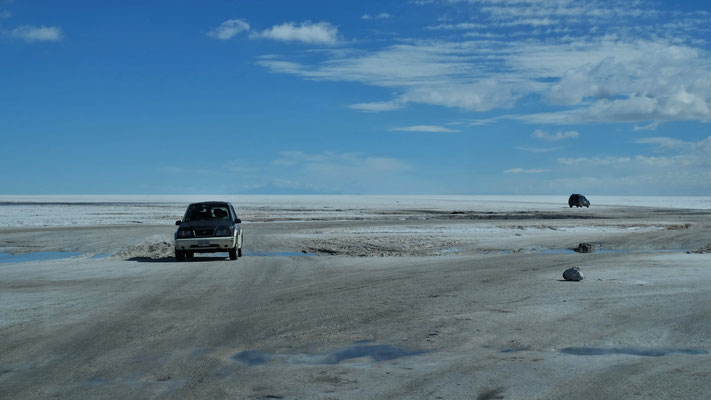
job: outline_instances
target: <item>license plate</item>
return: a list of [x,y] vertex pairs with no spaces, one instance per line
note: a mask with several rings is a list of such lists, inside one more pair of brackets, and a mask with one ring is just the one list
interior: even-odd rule
[[210,245],[209,241],[198,241],[198,244],[197,245],[201,247],[205,247],[210,246]]

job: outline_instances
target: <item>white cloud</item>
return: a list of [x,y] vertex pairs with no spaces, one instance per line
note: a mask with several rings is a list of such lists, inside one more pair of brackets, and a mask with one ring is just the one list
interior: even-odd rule
[[426,28],[429,30],[468,30],[485,28],[488,26],[480,23],[462,22],[463,23],[449,24],[441,24],[434,26],[430,26]]
[[[443,18],[440,25],[427,27],[431,39],[404,39],[379,49],[358,51],[327,57],[319,62],[300,63],[282,56],[260,60],[260,64],[274,72],[298,75],[308,79],[355,82],[393,89],[393,102],[398,104],[419,103],[476,111],[484,111],[513,108],[521,98],[539,98],[550,105],[563,105],[567,110],[512,116],[508,117],[531,123],[570,124],[585,122],[647,122],[652,129],[660,122],[680,120],[711,122],[711,58],[701,32],[708,32],[703,16],[690,13],[671,14],[657,9],[645,1],[625,2],[601,0],[592,2],[513,0],[443,1],[442,4],[453,6],[471,5],[481,18],[460,21]],[[676,25],[649,24],[650,19],[663,15]],[[452,13],[453,17],[472,13]],[[470,35],[477,40],[465,40]]]
[[[552,188],[576,187],[581,191],[615,194],[650,194],[654,195],[665,194],[711,194],[711,136],[696,142],[687,142],[665,137],[640,138],[636,143],[653,145],[675,154],[667,156],[656,156],[644,155],[583,157],[558,159],[559,164],[583,167],[582,169],[574,168],[574,176],[558,178],[546,182],[545,186]],[[578,176],[579,171],[586,171],[595,177]]]
[[711,135],[705,139],[701,141],[693,143],[693,151],[703,157],[708,161],[711,161]]
[[543,148],[537,147],[521,146],[517,146],[516,149],[529,152],[536,153],[543,153],[556,151],[562,149],[562,147],[553,147]]
[[523,93],[516,93],[516,89],[512,86],[500,81],[492,79],[486,79],[470,84],[442,83],[438,86],[425,86],[409,88],[401,97],[401,101],[437,105],[476,111],[487,111],[497,108],[511,108]]
[[[319,65],[312,66],[279,59],[265,59],[259,63],[275,72],[297,74],[311,79],[361,82],[368,85],[400,88],[397,101],[421,103],[479,111],[510,108],[523,96],[533,93],[541,94],[547,101],[572,107],[569,111],[525,115],[517,118],[534,123],[572,123],[584,121],[612,122],[616,121],[711,120],[711,65],[696,49],[659,42],[639,42],[631,44],[619,41],[585,42],[576,44],[542,45],[500,41],[448,42],[419,40],[409,44],[394,45],[375,52],[364,52],[331,58]],[[547,83],[541,80],[558,76],[558,80]]]
[[390,101],[388,102],[379,102],[361,103],[353,104],[349,105],[349,108],[361,111],[368,112],[378,112],[391,111],[401,109],[404,105],[400,102]]
[[653,173],[622,176],[606,176],[601,178],[585,177],[578,177],[562,180],[555,182],[561,187],[574,187],[585,193],[596,193],[640,195],[697,195],[701,193],[711,194],[711,172],[707,171],[693,172],[664,168],[666,169],[655,169]]
[[415,45],[404,44],[392,46],[382,50],[370,53],[360,52],[332,58],[320,65],[312,66],[272,58],[264,59],[259,63],[275,72],[283,72],[297,74],[311,79],[341,81],[354,81],[376,86],[391,87],[413,87],[430,83],[451,81],[459,75],[471,70],[471,66],[458,56],[444,49],[440,49],[438,45]]
[[635,125],[633,128],[634,131],[653,131],[657,129],[657,127],[661,124],[659,121],[655,121],[645,125],[641,126]]
[[642,1],[626,2],[615,2],[593,1],[579,2],[563,0],[449,0],[444,3],[456,4],[461,3],[467,3],[478,6],[479,11],[490,16],[492,20],[500,23],[513,22],[533,18],[549,17],[559,24],[578,24],[589,23],[598,24],[623,19],[646,18],[655,16],[659,13],[650,7]]
[[693,164],[695,162],[691,157],[682,155],[678,156],[668,157],[655,157],[639,155],[634,158],[635,162],[640,165],[647,166],[662,168],[675,167],[687,167]]
[[281,41],[295,41],[310,44],[334,45],[338,43],[338,28],[327,22],[312,23],[311,21],[306,21],[298,25],[292,22],[274,26],[261,32],[254,32],[250,34],[250,38],[263,38]]
[[627,157],[591,157],[569,158],[559,158],[557,162],[564,165],[573,165],[589,167],[596,166],[642,166],[665,167],[687,167],[695,163],[694,159],[687,155],[683,155],[668,157],[657,157],[639,155]]
[[223,22],[218,26],[208,32],[207,35],[214,38],[222,40],[227,40],[232,38],[242,32],[249,31],[251,26],[245,21],[241,19],[230,19]]
[[316,67],[271,57],[262,59],[258,62],[274,72],[296,74],[310,79],[340,81],[353,81],[375,86],[400,88],[403,92],[395,101],[400,103],[415,102],[478,110],[487,110],[497,107],[509,107],[520,94],[512,92],[512,83],[504,81],[475,79],[480,75],[475,66],[468,62],[459,46],[436,42],[428,43],[394,45],[380,51],[369,53],[358,53],[330,59]]
[[660,151],[690,148],[694,145],[691,143],[687,142],[677,139],[666,137],[649,137],[645,138],[640,138],[634,141],[638,144],[647,144],[656,145],[658,150]]
[[387,19],[391,18],[391,15],[387,13],[380,13],[380,14],[372,16],[368,14],[365,14],[361,16],[361,19],[366,20],[374,20]]
[[[562,48],[540,48],[538,57],[533,54],[518,57],[521,65],[537,65],[536,69],[547,69],[551,75],[556,74],[561,78],[544,93],[551,103],[577,107],[577,109],[562,113],[552,113],[552,117],[567,121],[619,121],[623,122],[688,120],[711,121],[711,64],[707,55],[695,48],[672,44],[663,40],[626,42],[615,40],[605,40],[598,44],[590,43]],[[579,66],[571,65],[571,60],[583,60]]]
[[657,145],[658,150],[675,150],[678,155],[660,157],[643,155],[627,156],[604,156],[569,158],[558,158],[557,162],[564,165],[599,166],[607,166],[616,167],[623,166],[627,168],[638,167],[648,167],[665,168],[674,167],[679,170],[683,170],[689,173],[693,171],[701,172],[706,171],[711,164],[711,136],[697,142],[687,142],[672,138],[662,137],[639,138],[635,143]]
[[457,133],[461,131],[452,129],[443,126],[433,125],[415,125],[417,126],[401,127],[392,128],[389,130],[393,131],[416,132],[442,133]]
[[558,141],[566,139],[575,138],[579,137],[579,133],[576,131],[559,131],[554,134],[550,134],[540,129],[534,131],[532,136],[535,138],[542,139],[548,141]]
[[472,120],[463,123],[464,125],[473,126],[482,126],[492,124],[500,120],[499,119],[498,117],[494,117],[496,118],[488,118]]
[[280,176],[282,181],[271,183],[277,186],[285,186],[285,182],[290,182],[287,187],[294,189],[307,189],[311,191],[327,193],[355,193],[372,192],[389,193],[399,190],[405,185],[406,175],[412,168],[409,163],[395,158],[370,155],[359,153],[340,153],[332,152],[310,153],[298,151],[280,151],[280,157],[272,162],[273,167],[277,168],[276,175]]
[[634,159],[631,157],[579,157],[577,158],[558,158],[557,162],[564,165],[575,165],[583,167],[594,166],[602,166],[615,165],[626,164],[630,163]]
[[31,42],[58,41],[62,39],[63,35],[62,31],[60,28],[53,26],[48,27],[46,26],[38,26],[26,25],[15,28],[10,31],[10,36],[23,40],[29,43]]
[[279,153],[281,157],[273,162],[276,165],[289,166],[302,165],[311,170],[329,169],[329,167],[336,167],[336,169],[351,168],[365,168],[374,172],[398,172],[410,169],[408,164],[394,158],[367,156],[361,153],[337,153],[333,152],[313,153],[308,153],[301,151],[284,151]]
[[548,172],[548,170],[542,169],[534,169],[514,168],[510,168],[512,169],[505,170],[504,173],[513,174],[537,174],[541,173]]

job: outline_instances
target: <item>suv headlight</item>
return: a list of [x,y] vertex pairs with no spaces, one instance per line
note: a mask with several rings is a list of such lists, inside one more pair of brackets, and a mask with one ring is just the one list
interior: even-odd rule
[[231,236],[233,233],[233,228],[231,227],[219,227],[221,228],[217,228],[215,236]]
[[187,238],[194,237],[194,234],[192,230],[179,230],[178,233],[178,238]]

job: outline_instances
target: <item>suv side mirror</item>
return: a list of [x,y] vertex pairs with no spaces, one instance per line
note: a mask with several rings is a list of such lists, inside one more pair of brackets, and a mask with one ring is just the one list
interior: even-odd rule
[[235,223],[241,223],[241,219],[237,218],[235,218]]
[[179,226],[182,222],[181,220],[177,220],[175,223],[175,225]]

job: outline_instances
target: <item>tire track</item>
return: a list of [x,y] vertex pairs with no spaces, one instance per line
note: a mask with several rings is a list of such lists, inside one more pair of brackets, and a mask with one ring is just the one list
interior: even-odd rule
[[[133,338],[122,337],[116,333],[126,332],[127,328],[151,326],[151,311],[158,309],[169,294],[178,291],[188,291],[184,289],[200,279],[207,272],[205,268],[182,268],[180,279],[164,282],[159,291],[154,288],[147,288],[140,293],[148,293],[134,300],[115,303],[115,307],[103,318],[90,326],[84,325],[80,322],[66,328],[61,337],[42,341],[40,346],[33,350],[34,355],[28,354],[27,359],[42,360],[41,364],[28,371],[20,378],[12,380],[18,383],[9,385],[10,393],[13,393],[13,387],[18,390],[12,395],[18,398],[33,398],[35,393],[30,386],[22,385],[21,381],[52,380],[46,383],[64,385],[68,382],[81,383],[96,373],[96,361],[108,352],[124,347],[132,342]],[[126,282],[117,290],[129,293],[128,287],[135,287],[135,282]],[[145,338],[151,338],[157,329],[141,330],[140,334]],[[10,350],[15,351],[22,347],[33,343],[23,343]],[[148,285],[148,281],[155,283],[155,279],[149,278],[144,285]],[[72,366],[64,369],[60,366]]]
[[203,383],[206,377],[215,367],[219,361],[218,357],[210,356],[209,358],[199,364],[190,374],[189,381],[177,392],[170,399],[179,399],[196,398],[193,392],[196,387],[202,383]]

